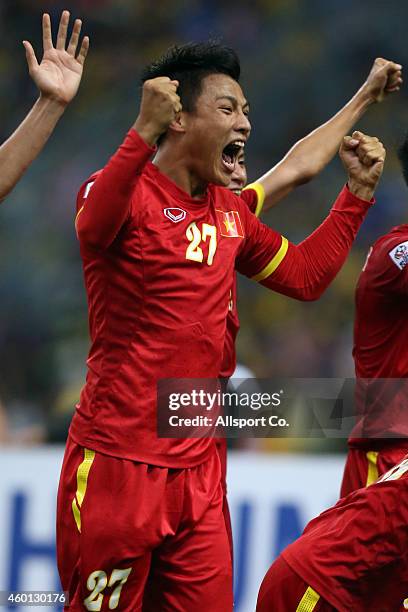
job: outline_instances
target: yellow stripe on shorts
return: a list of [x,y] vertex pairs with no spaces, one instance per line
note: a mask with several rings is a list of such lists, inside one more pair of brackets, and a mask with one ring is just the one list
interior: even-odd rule
[[288,240],[282,236],[282,240],[280,248],[272,259],[263,270],[256,275],[252,277],[252,280],[258,281],[262,281],[273,273],[278,267],[285,257],[288,250]]
[[79,532],[81,532],[81,518],[80,511],[86,492],[89,473],[95,457],[95,451],[87,449],[84,449],[84,459],[77,469],[77,487],[76,494],[72,502],[72,509],[75,521]]
[[315,608],[321,596],[309,586],[306,590],[303,596],[296,609],[296,612],[312,612]]
[[368,451],[366,454],[368,465],[367,477],[366,486],[369,486],[378,480],[379,477],[377,461],[378,459],[378,452],[372,451]]

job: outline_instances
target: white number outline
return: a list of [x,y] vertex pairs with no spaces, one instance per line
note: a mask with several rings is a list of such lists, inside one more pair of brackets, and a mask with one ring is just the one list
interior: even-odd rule
[[112,593],[109,600],[109,609],[112,610],[116,609],[118,605],[123,585],[125,584],[128,578],[132,568],[128,568],[122,570],[114,569],[109,580],[108,587],[112,586],[119,581],[119,583]]
[[186,251],[186,259],[202,263],[204,259],[203,249],[199,246],[201,242],[206,242],[207,238],[209,238],[208,254],[207,259],[207,265],[212,266],[217,247],[217,229],[215,226],[204,223],[202,225],[202,232],[197,226],[195,221],[189,224],[186,230],[186,236],[190,243]]
[[102,570],[96,570],[90,574],[87,580],[87,586],[88,590],[92,591],[88,597],[84,599],[84,604],[88,611],[95,612],[99,612],[101,609],[103,601],[103,592],[107,585],[108,581],[106,573]]
[[202,239],[201,233],[195,222],[189,224],[186,230],[186,236],[190,243],[186,251],[186,259],[202,263],[204,258],[203,252],[199,245]]
[[112,587],[117,581],[119,583],[112,593],[109,599],[109,609],[113,610],[117,608],[123,586],[126,582],[133,568],[127,568],[123,569],[113,569],[108,582],[108,578],[106,572],[102,570],[97,570],[91,573],[87,580],[87,586],[88,590],[92,591],[88,597],[84,599],[84,605],[89,612],[100,612],[102,605],[104,596],[103,592],[107,586]]

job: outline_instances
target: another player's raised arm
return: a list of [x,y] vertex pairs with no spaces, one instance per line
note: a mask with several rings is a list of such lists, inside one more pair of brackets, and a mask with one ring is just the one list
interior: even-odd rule
[[81,21],[77,19],[74,24],[73,30],[67,49],[66,44],[67,29],[69,24],[69,11],[64,11],[61,17],[56,47],[53,46],[50,20],[49,15],[43,15],[43,39],[44,51],[42,60],[39,64],[31,44],[25,40],[24,44],[30,75],[39,89],[40,96],[27,116],[18,128],[0,148],[0,201],[4,199],[13,188],[29,165],[38,155],[44,146],[69,102],[73,99],[78,89],[82,76],[83,68],[89,45],[89,39],[85,36],[77,54],[79,38],[81,29]]
[[328,216],[320,226],[299,245],[294,245],[281,236],[278,242],[276,233],[260,223],[252,216],[248,215],[249,231],[247,242],[237,262],[238,270],[271,289],[300,300],[315,300],[320,296],[337,274],[347,257],[359,228],[370,206],[370,202],[382,172],[385,156],[384,146],[377,140],[355,131],[352,138],[346,136],[339,153],[348,172],[348,186],[341,192]]
[[79,240],[94,249],[105,249],[109,247],[129,215],[132,195],[143,168],[154,152],[154,146],[159,138],[167,129],[181,109],[180,99],[177,94],[178,81],[172,81],[167,77],[160,77],[144,82],[139,115],[124,141],[89,189],[80,190],[76,228]]
[[334,156],[337,151],[344,136],[361,117],[372,103],[383,101],[385,96],[399,90],[402,82],[402,65],[378,57],[374,63],[366,81],[353,97],[336,115],[295,144],[280,162],[258,180],[263,186],[265,193],[265,201],[263,211],[275,205],[298,185],[308,182],[321,172]]

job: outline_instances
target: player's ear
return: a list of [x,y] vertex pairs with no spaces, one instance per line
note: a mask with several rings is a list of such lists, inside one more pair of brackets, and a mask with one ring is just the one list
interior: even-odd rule
[[169,127],[172,131],[180,133],[185,133],[186,129],[186,114],[182,111],[177,114],[176,118],[172,121]]

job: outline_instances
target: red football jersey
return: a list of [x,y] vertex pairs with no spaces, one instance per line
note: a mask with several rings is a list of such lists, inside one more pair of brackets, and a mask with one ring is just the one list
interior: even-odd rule
[[408,344],[407,308],[408,304],[408,225],[402,225],[392,229],[388,234],[378,239],[370,250],[356,288],[356,306],[353,353],[357,380],[356,403],[358,412],[363,418],[354,429],[350,444],[355,445],[364,444],[364,440],[357,439],[385,438],[408,437],[408,379]]
[[317,299],[340,269],[370,204],[357,198],[344,188],[327,218],[317,230],[297,247],[259,221],[242,200],[226,189],[210,185],[203,199],[193,199],[148,161],[153,152],[133,129],[126,139],[104,169],[81,187],[78,199],[77,227],[88,299],[91,340],[87,379],[70,430],[73,439],[79,444],[103,453],[151,464],[177,468],[189,467],[202,463],[213,450],[214,442],[210,439],[159,439],[156,432],[157,381],[163,378],[217,378],[220,372],[230,291],[235,268],[272,289],[299,299],[308,300]]
[[282,556],[296,573],[333,606],[341,612],[365,612],[369,610],[377,612],[388,612],[400,609],[401,603],[408,594],[408,454],[405,460],[391,470],[376,483],[366,488],[360,489],[342,499],[332,508],[326,511],[309,523],[301,537],[283,551]]
[[[225,336],[223,358],[220,373],[220,378],[230,378],[234,373],[236,366],[236,340],[240,326],[237,304],[237,279],[235,273],[233,283],[230,293],[230,298],[229,302]],[[259,184],[255,183],[247,186],[242,192],[240,197],[247,205],[250,211],[259,216],[261,212],[264,200],[264,192],[263,187]]]

